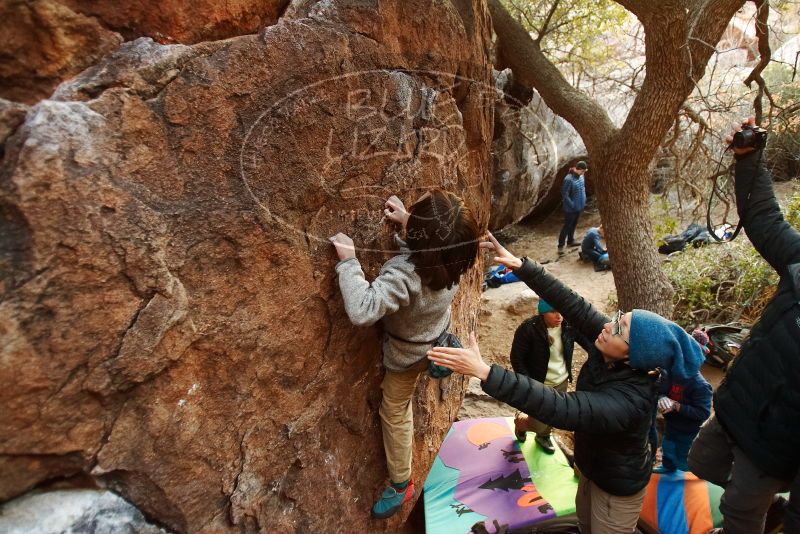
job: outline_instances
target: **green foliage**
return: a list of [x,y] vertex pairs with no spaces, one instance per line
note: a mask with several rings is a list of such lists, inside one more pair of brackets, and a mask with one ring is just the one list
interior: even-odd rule
[[619,305],[618,296],[616,291],[611,291],[607,298],[607,310],[619,310]]
[[784,209],[785,219],[794,227],[800,229],[800,192],[796,192],[790,199]]
[[[631,15],[614,0],[501,0],[510,13],[529,31],[535,40],[541,36],[540,45],[544,53],[555,63],[579,63],[585,66],[609,63],[609,58],[619,55],[620,50],[613,50],[615,44],[608,36],[618,34],[622,25]],[[548,21],[548,15],[552,9],[552,14]]]
[[[760,256],[748,241],[741,237],[732,243],[711,245],[699,248],[691,248],[673,256],[665,267],[665,271],[675,291],[673,320],[685,327],[693,327],[698,323],[724,323],[736,321],[751,323],[760,315],[778,280],[777,274]],[[796,192],[783,208],[787,221],[800,230],[800,192]]]
[[661,216],[650,216],[654,222],[653,227],[653,236],[658,246],[665,245],[664,236],[675,234],[677,232],[678,220],[670,214],[671,209],[667,195],[662,195],[658,206]]

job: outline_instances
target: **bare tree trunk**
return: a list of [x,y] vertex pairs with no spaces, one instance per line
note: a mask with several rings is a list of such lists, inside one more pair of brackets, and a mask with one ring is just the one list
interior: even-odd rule
[[604,109],[586,94],[568,83],[522,26],[512,18],[498,0],[488,0],[498,41],[498,63],[511,67],[519,83],[534,87],[553,111],[568,120],[581,136],[588,150],[590,165],[589,179],[594,181],[612,262],[620,307],[626,310],[644,308],[670,317],[672,309],[672,289],[661,268],[661,262],[654,243],[649,215],[649,183],[647,171],[655,153],[697,80],[701,78],[716,43],[736,10],[744,4],[744,0],[711,0],[704,2],[621,0],[617,1],[638,17],[645,29],[646,57],[646,77],[625,123],[618,129],[614,127]]

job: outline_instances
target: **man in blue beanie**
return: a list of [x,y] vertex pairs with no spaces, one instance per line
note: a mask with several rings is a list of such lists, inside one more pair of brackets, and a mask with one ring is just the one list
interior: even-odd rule
[[[572,378],[572,358],[575,340],[585,348],[592,344],[578,333],[565,321],[560,313],[544,300],[540,299],[537,306],[538,314],[524,321],[516,330],[511,349],[510,359],[514,371],[530,377],[541,382],[559,392],[565,393]],[[552,427],[520,412],[515,419],[515,433],[518,440],[524,443],[528,430],[536,433],[535,441],[545,453],[552,454],[556,451],[551,438]]]

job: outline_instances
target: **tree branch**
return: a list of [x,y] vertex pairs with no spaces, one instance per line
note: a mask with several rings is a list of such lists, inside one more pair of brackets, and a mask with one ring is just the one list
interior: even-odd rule
[[690,13],[689,28],[686,45],[688,47],[690,67],[688,74],[695,83],[702,78],[709,58],[716,50],[716,46],[723,32],[737,11],[745,4],[746,0],[708,0],[698,4]]
[[772,102],[771,95],[761,74],[770,61],[771,57],[771,49],[769,43],[769,28],[768,24],[769,8],[769,0],[753,0],[757,8],[755,28],[758,41],[758,47],[760,59],[747,78],[745,79],[744,84],[751,88],[753,80],[757,83],[759,88],[757,95],[754,100],[755,119],[757,124],[761,124],[763,120],[763,97],[766,93]]
[[613,124],[603,108],[596,102],[582,91],[570,85],[560,72],[545,56],[525,28],[515,21],[498,0],[489,0],[488,4],[498,41],[498,53],[501,57],[501,63],[512,68],[516,81],[522,85],[535,88],[549,107],[573,126],[581,136],[589,152],[600,148],[615,129]]
[[548,29],[548,33],[554,32],[554,31],[558,30],[567,25],[574,24],[574,23],[583,19],[589,18],[592,14],[586,13],[587,14],[578,15],[572,18],[564,17],[564,19],[560,21],[556,24]]
[[554,0],[544,20],[536,38],[534,42],[539,46],[543,38],[549,31],[549,25],[554,14],[560,4],[560,0]]
[[509,2],[516,12],[519,18],[523,18],[530,28],[535,28],[536,26],[534,22],[533,22],[528,15],[528,10],[518,5],[513,0],[509,0]]
[[659,2],[653,2],[650,0],[616,0],[616,2],[639,18],[639,20],[643,22],[643,18],[646,18],[654,9],[658,9]]
[[670,126],[673,117],[683,104],[698,80],[703,76],[708,60],[715,49],[711,42],[716,43],[733,16],[746,0],[709,0],[693,6],[694,11],[686,12],[684,3],[666,2],[652,3],[653,8],[658,9],[649,22],[645,22],[646,70],[645,79],[616,142],[623,143],[636,142],[642,154],[651,154],[659,145]]

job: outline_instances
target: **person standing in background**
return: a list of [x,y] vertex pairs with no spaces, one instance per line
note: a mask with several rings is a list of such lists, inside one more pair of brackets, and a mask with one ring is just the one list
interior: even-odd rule
[[586,197],[584,179],[584,174],[588,169],[588,165],[583,161],[578,161],[576,165],[572,168],[565,178],[561,189],[562,207],[564,214],[564,223],[559,235],[558,242],[558,251],[559,255],[563,254],[565,245],[572,247],[581,245],[575,239],[574,235],[577,225],[578,219],[586,204]]

